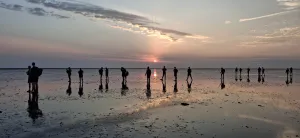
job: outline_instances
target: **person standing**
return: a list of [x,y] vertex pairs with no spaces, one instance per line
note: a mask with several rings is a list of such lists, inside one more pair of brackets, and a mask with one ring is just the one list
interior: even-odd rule
[[127,72],[125,68],[123,67],[121,67],[122,81],[123,82],[127,81],[126,78],[126,74]]
[[293,68],[291,66],[290,71],[290,76],[293,76]]
[[40,69],[37,67],[36,66],[34,62],[32,64],[31,72],[30,70],[30,75],[29,75],[31,80],[32,86],[32,91],[36,93],[38,92],[38,85],[39,75],[40,77],[42,73],[42,69]]
[[187,79],[186,79],[187,81],[190,76],[191,80],[193,80],[192,75],[191,76],[192,71],[190,67],[188,67],[187,74]]
[[103,71],[103,67],[101,67],[98,72],[99,72],[100,77],[100,81],[102,81]]
[[28,82],[29,88],[27,92],[31,92],[31,79],[30,75],[31,71],[31,66],[28,66],[28,71],[26,73],[28,77]]
[[82,69],[80,67],[80,70],[78,71],[80,83],[83,83],[83,73],[84,73]]
[[166,72],[167,70],[165,66],[164,66],[162,70],[163,72],[163,74],[161,80],[166,79]]
[[106,80],[110,79],[109,78],[109,71],[107,67],[105,69]]
[[222,66],[221,70],[220,74],[221,72],[221,79],[224,80],[225,70]]
[[247,75],[249,79],[250,73],[250,68],[248,66],[247,71]]
[[66,68],[66,73],[67,71],[69,81],[67,82],[71,82],[71,75],[72,71],[70,67],[67,69]]
[[148,66],[145,74],[146,77],[147,75],[147,85],[150,85],[150,83],[151,71],[149,67]]
[[262,76],[265,76],[265,70],[263,66],[261,70],[262,70]]
[[260,78],[261,74],[261,68],[259,66],[258,71],[258,75]]
[[177,78],[178,70],[175,66],[173,71],[174,73],[175,81],[177,81]]

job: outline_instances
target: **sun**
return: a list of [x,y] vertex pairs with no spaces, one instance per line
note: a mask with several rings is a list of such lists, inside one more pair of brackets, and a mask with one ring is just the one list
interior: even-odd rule
[[152,61],[155,63],[158,61],[155,59]]

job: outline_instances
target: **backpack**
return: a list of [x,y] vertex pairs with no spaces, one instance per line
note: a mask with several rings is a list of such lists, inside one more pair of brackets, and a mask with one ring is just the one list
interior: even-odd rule
[[126,70],[125,76],[129,76],[129,72],[127,71]]

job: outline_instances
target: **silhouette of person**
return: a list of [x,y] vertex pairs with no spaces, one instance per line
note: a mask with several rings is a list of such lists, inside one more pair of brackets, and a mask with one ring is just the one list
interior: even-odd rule
[[250,73],[250,68],[247,68],[247,75],[249,79]]
[[261,74],[261,67],[259,67],[258,70],[258,75],[260,78]]
[[149,100],[151,97],[151,88],[150,83],[147,83],[146,96]]
[[127,82],[126,81],[122,81],[121,95],[124,96],[126,96],[126,94],[129,88],[128,89]]
[[71,82],[71,75],[72,71],[70,67],[67,69],[66,68],[66,72],[68,76],[69,82]]
[[190,67],[188,67],[187,74],[187,79],[186,79],[187,81],[190,76],[191,80],[193,80],[192,75],[191,76],[192,71]]
[[265,76],[265,70],[263,66],[261,70],[262,70],[262,75]]
[[224,79],[225,71],[225,70],[222,66],[221,69],[221,73],[220,71],[221,75],[221,79]]
[[164,66],[162,70],[163,72],[163,74],[161,80],[166,79],[166,72],[167,70],[165,66]]
[[178,92],[177,81],[176,79],[174,83],[174,88],[173,92],[176,93]]
[[109,78],[109,71],[107,67],[105,69],[106,80],[110,79]]
[[82,69],[80,68],[79,72],[78,70],[79,78],[79,82],[82,83],[83,83],[83,73],[84,73]]
[[68,87],[66,91],[66,93],[70,96],[72,93],[71,82],[69,82]]
[[293,68],[291,66],[290,71],[290,77],[294,76],[293,75]]
[[188,92],[190,93],[192,89],[192,86],[193,80],[189,81],[191,82],[187,81]]
[[38,92],[38,82],[39,78],[42,74],[43,70],[38,68],[37,66],[36,68],[34,61],[32,64],[31,72],[30,70],[30,75],[32,86],[32,91],[34,92]]
[[79,89],[78,93],[81,98],[83,94],[83,83],[80,83],[79,85]]
[[238,68],[236,66],[235,71],[235,79],[237,82],[238,78],[237,79],[238,72]]
[[240,73],[240,81],[242,81],[242,68],[239,69]]
[[250,68],[247,68],[247,82],[250,82]]
[[176,82],[177,78],[178,70],[175,66],[173,70],[174,74],[175,80]]
[[164,93],[166,93],[166,80],[163,80],[162,83],[163,88],[162,91]]
[[146,77],[147,75],[147,84],[150,84],[151,70],[148,66],[145,74]]
[[121,67],[122,78],[122,82],[127,81],[127,78],[126,80],[128,72],[124,67]]
[[102,81],[103,71],[103,67],[101,67],[98,72],[99,72],[100,77],[100,81]]
[[288,67],[286,70],[286,83],[288,86],[289,82],[289,77],[290,71]]
[[38,93],[34,92],[35,93],[29,93],[28,104],[28,106],[27,111],[29,115],[28,115],[32,120],[34,124],[36,122],[34,121],[40,117],[44,116],[43,115],[42,111],[39,109],[38,100]]
[[31,81],[32,81],[30,77],[31,75],[30,74],[31,70],[31,66],[28,66],[28,71],[26,73],[28,77],[28,84],[29,88],[27,92],[31,92]]

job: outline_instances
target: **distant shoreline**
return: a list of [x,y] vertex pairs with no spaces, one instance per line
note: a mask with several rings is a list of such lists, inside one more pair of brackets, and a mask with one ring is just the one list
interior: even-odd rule
[[[221,68],[191,68],[194,70],[218,70]],[[28,68],[26,68],[0,68],[0,70],[24,70]],[[265,68],[268,70],[284,70],[287,68]],[[54,70],[65,69],[67,68],[42,68],[48,70]],[[128,69],[147,69],[145,68],[125,68]],[[96,69],[100,69],[98,68],[81,68],[84,69],[91,69],[89,70]],[[224,68],[229,70],[233,70],[236,68]],[[176,69],[183,70],[188,68],[178,68]],[[249,68],[252,70],[257,70],[257,68]],[[300,70],[300,69],[296,68],[292,68],[295,70]],[[121,69],[119,68],[108,68],[111,69]],[[163,69],[161,68],[150,68],[153,69]],[[79,68],[70,68],[73,69],[81,69]],[[174,68],[166,68],[170,70]],[[244,69],[248,69],[246,68],[241,68]]]

